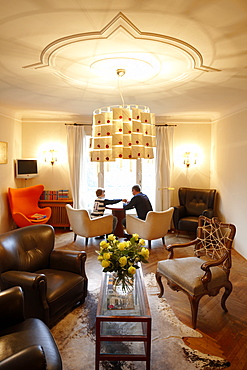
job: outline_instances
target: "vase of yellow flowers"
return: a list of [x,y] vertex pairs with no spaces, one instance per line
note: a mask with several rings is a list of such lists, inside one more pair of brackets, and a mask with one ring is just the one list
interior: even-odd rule
[[100,241],[100,250],[95,252],[99,253],[98,254],[98,258],[103,268],[103,272],[112,272],[114,280],[113,287],[118,291],[118,286],[123,293],[127,293],[132,290],[134,281],[134,277],[136,270],[140,268],[140,262],[148,263],[149,254],[149,250],[145,246],[145,241],[142,239],[140,239],[138,234],[133,234],[129,241],[119,241],[114,234],[109,234],[107,240]]

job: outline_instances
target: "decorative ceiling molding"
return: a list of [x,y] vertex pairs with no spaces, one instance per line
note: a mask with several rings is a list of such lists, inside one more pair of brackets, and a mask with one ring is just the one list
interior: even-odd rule
[[40,55],[40,61],[36,63],[24,66],[23,68],[32,68],[36,69],[48,67],[52,67],[56,70],[52,61],[53,56],[66,47],[72,44],[94,40],[106,40],[111,38],[118,30],[122,30],[132,37],[133,39],[138,40],[151,41],[165,44],[171,46],[184,53],[188,56],[194,69],[205,72],[213,72],[221,70],[204,65],[202,54],[192,45],[182,40],[176,38],[161,34],[142,31],[135,26],[122,12],[119,12],[102,30],[65,36],[54,41],[47,45],[42,51]]

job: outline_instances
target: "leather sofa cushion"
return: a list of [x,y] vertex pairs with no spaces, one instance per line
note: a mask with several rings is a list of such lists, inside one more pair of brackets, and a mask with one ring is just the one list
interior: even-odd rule
[[198,224],[198,217],[188,216],[190,217],[181,218],[178,223],[178,226],[179,230],[184,230],[191,231],[195,232],[197,230]]
[[85,281],[83,277],[71,272],[52,269],[43,269],[35,272],[46,276],[47,284],[47,301],[49,305],[50,316],[54,315],[57,311],[61,310],[61,308],[66,306],[69,302],[74,300],[75,296],[79,296],[81,292],[85,291]]
[[50,255],[54,247],[54,231],[47,225],[37,225],[34,230],[32,226],[26,227],[11,231],[0,235],[0,252],[1,260],[0,273],[11,270],[27,271],[32,272],[42,268],[48,268]]
[[189,216],[191,215],[200,217],[199,216],[203,213],[204,210],[208,208],[208,202],[207,197],[208,199],[208,194],[207,192],[199,191],[191,191],[187,190],[186,197],[186,201],[185,205],[186,209],[186,215]]

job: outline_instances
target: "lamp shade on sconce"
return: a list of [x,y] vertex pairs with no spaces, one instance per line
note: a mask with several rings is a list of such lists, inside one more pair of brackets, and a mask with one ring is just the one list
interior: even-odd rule
[[56,151],[52,149],[48,151],[45,151],[44,154],[44,158],[45,162],[51,163],[52,167],[54,164],[57,160],[57,151]]

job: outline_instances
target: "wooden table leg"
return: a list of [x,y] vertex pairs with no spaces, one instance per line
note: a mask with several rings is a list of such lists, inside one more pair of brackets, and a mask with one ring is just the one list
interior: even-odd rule
[[123,228],[122,221],[125,217],[125,210],[123,209],[112,209],[112,212],[113,216],[116,216],[118,220],[117,226],[114,234],[119,237],[124,237],[124,232]]
[[99,370],[99,364],[100,348],[100,319],[99,321],[96,317],[96,340],[95,357],[95,370]]

